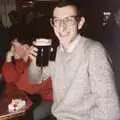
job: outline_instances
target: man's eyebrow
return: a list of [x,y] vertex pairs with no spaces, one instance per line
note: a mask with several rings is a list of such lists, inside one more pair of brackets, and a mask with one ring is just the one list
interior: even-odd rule
[[[71,17],[75,17],[79,15],[72,15],[63,17],[64,18]],[[61,17],[53,16],[53,18],[59,18]]]

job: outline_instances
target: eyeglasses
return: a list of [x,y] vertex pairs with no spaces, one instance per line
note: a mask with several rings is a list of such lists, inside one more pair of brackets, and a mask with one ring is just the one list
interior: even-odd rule
[[50,22],[51,26],[55,27],[59,27],[61,25],[61,21],[64,25],[69,26],[71,26],[75,24],[79,17],[77,16],[69,16],[67,17],[66,17],[62,19],[55,17],[50,19]]

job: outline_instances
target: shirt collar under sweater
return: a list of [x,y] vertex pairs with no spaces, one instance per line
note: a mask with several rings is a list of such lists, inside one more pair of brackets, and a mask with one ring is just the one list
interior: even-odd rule
[[[78,43],[81,37],[80,35],[77,35],[74,41],[70,43],[69,47],[66,49],[66,52],[70,53],[71,52],[72,52],[75,47]],[[62,45],[60,45],[60,49],[61,51],[65,51]]]

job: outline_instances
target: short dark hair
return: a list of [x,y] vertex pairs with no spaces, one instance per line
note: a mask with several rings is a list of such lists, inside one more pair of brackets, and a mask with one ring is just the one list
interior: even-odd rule
[[18,42],[22,43],[20,44],[25,44],[32,45],[32,40],[23,38],[24,37],[19,36],[18,38]]
[[70,5],[70,6],[74,6],[76,9],[79,16],[80,16],[80,6],[76,0],[60,0],[54,4],[54,8],[59,7],[64,7]]
[[17,38],[18,42],[22,44],[25,44],[32,45],[33,40],[31,39],[26,38],[21,32],[21,34],[16,32],[17,33],[13,33],[11,38],[10,41],[10,42]]

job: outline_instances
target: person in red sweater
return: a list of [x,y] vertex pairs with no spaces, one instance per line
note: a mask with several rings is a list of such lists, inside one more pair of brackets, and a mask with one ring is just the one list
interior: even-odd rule
[[[6,55],[6,59],[2,69],[2,73],[5,80],[5,83],[8,83],[16,85],[18,89],[22,90],[28,94],[28,95],[34,102],[39,101],[38,96],[42,99],[39,105],[33,109],[33,119],[36,120],[40,120],[48,116],[49,116],[51,110],[52,98],[52,90],[51,79],[46,80],[39,84],[31,84],[29,83],[28,72],[28,68],[30,61],[29,56],[28,58],[29,47],[30,49],[29,41],[22,40],[15,38],[15,39],[11,41],[11,47],[9,51],[8,51]],[[38,97],[35,97],[36,96]]]

